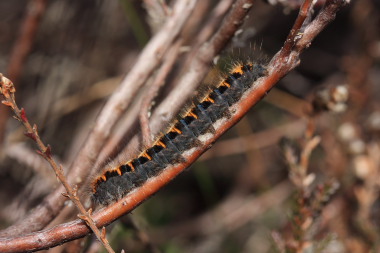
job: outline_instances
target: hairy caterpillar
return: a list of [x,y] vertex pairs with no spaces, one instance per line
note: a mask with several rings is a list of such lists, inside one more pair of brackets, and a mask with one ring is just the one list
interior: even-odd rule
[[170,128],[155,141],[153,145],[142,152],[135,158],[130,160],[115,167],[107,169],[99,176],[94,181],[92,185],[93,198],[95,202],[105,205],[118,200],[135,188],[141,185],[150,178],[156,176],[169,165],[179,163],[184,160],[182,153],[202,143],[201,136],[214,131],[213,124],[219,120],[230,116],[230,112],[229,107],[237,102],[243,95],[245,91],[252,87],[255,80],[266,75],[266,67],[259,63],[248,63],[246,64],[238,64],[231,69],[228,76],[224,79],[202,99],[198,103],[194,103],[192,107],[181,117],[174,122]]

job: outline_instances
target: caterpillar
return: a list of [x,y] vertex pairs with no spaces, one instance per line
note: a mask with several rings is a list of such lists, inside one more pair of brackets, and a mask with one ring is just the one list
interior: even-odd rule
[[231,113],[229,107],[236,103],[258,78],[265,76],[267,72],[265,65],[251,62],[244,64],[237,64],[230,70],[228,75],[217,84],[215,88],[210,90],[199,102],[193,104],[183,116],[174,121],[169,129],[158,137],[151,147],[147,148],[135,158],[130,160],[115,167],[107,169],[95,179],[92,185],[92,199],[97,203],[103,205],[107,205],[122,198],[134,189],[140,186],[150,178],[156,176],[168,166],[183,162],[185,158],[181,155],[186,151],[197,146],[201,143],[201,136],[205,134],[214,132],[214,125],[218,120],[226,117],[230,117]]

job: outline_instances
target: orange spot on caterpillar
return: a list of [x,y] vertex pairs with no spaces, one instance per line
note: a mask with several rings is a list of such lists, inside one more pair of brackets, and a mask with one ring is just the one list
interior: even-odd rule
[[122,173],[120,166],[118,166],[116,170],[116,171],[118,174],[119,175],[120,175],[121,177]]
[[127,165],[132,169],[130,170],[135,171],[135,168],[133,164],[131,163],[133,162],[128,162]]
[[215,103],[215,100],[208,96],[209,97],[207,97],[203,100],[211,103]]
[[107,180],[107,178],[105,174],[104,173],[101,177],[102,180],[105,181]]
[[182,134],[182,131],[181,131],[177,128],[176,127],[172,127],[171,131],[172,129],[173,131],[179,133],[177,134]]
[[159,140],[155,143],[158,145],[164,148],[166,148],[166,145],[160,140]]
[[239,64],[238,65],[234,67],[231,71],[231,74],[237,73],[242,74],[244,73],[243,69],[243,65]]
[[227,86],[225,87],[230,88],[231,86],[228,82],[224,81],[223,81],[220,86]]
[[142,156],[148,159],[148,160],[152,160],[152,157],[148,154],[147,154],[146,150],[145,152],[143,152],[141,156]]
[[195,118],[196,119],[198,119],[198,116],[194,113],[191,111],[189,111],[188,114],[189,115]]

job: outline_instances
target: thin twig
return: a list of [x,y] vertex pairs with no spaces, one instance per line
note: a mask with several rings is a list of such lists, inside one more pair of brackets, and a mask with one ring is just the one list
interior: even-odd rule
[[309,164],[310,156],[312,152],[320,142],[321,141],[321,137],[319,136],[314,136],[314,137],[307,141],[302,151],[300,161],[300,165],[305,171],[306,174],[306,171],[309,166]]
[[296,38],[305,20],[310,12],[310,10],[312,6],[312,0],[305,0],[300,8],[300,11],[294,24],[284,44],[280,57],[283,58],[287,57],[290,53],[296,41]]
[[29,122],[26,115],[24,108],[19,109],[16,103],[15,98],[15,94],[16,90],[13,84],[10,80],[6,78],[0,73],[0,88],[1,86],[0,94],[4,96],[5,100],[1,102],[7,106],[11,108],[15,115],[15,118],[23,124],[26,129],[25,135],[34,141],[37,145],[39,150],[37,151],[50,165],[54,171],[56,176],[60,181],[66,190],[67,195],[74,203],[80,212],[81,214],[77,216],[86,222],[86,223],[91,229],[107,250],[107,251],[112,253],[114,252],[107,240],[100,232],[94,222],[91,216],[91,209],[87,212],[77,196],[77,190],[72,188],[68,182],[64,174],[62,167],[58,165],[55,161],[52,156],[51,148],[49,145],[45,145],[40,138],[38,132],[37,127],[34,123],[33,127]]

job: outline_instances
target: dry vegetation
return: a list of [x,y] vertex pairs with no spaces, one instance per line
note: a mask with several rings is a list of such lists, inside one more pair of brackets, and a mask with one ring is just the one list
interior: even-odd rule
[[[245,1],[237,0],[234,10],[232,0],[214,1],[168,1],[17,0],[2,0],[0,4],[0,72],[14,82],[16,100],[19,107],[18,121],[11,118],[10,101],[0,108],[0,131],[1,151],[0,174],[0,251],[28,250],[27,242],[47,239],[55,242],[37,249],[58,245],[65,241],[58,236],[75,234],[67,243],[48,250],[52,252],[102,252],[103,247],[93,235],[73,240],[89,233],[88,229],[77,217],[79,212],[72,203],[78,195],[85,208],[90,208],[89,186],[94,175],[114,158],[129,157],[151,143],[151,136],[156,134],[195,92],[199,83],[211,68],[211,61],[218,55],[221,68],[232,59],[265,58],[270,65],[270,76],[273,83],[286,74],[263,100],[222,137],[186,171],[135,210],[133,206],[120,212],[134,211],[127,215],[102,216],[102,212],[95,212],[94,219],[97,224],[107,224],[116,219],[107,229],[107,238],[114,251],[144,252],[380,252],[380,103],[380,6],[377,0],[360,0],[352,2],[338,11],[336,19],[319,33],[307,29],[318,27],[318,22],[310,23],[321,12],[329,23],[334,12],[323,6],[345,5],[343,0],[317,1],[303,24],[286,39],[297,19],[301,3],[297,0],[279,1],[255,1],[247,16],[236,7]],[[59,178],[60,164],[72,190],[65,190],[45,159],[55,161]],[[40,156],[35,152],[37,135],[32,126],[26,130],[21,124],[29,121],[38,125],[38,133],[45,146],[40,145]],[[241,29],[233,23],[245,21]],[[272,58],[283,47],[281,53]]]

